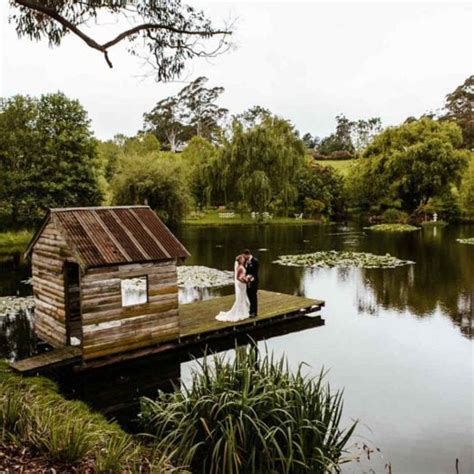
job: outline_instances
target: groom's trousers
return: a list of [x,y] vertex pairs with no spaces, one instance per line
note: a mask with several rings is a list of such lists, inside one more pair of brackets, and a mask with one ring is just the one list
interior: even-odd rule
[[249,313],[252,315],[257,315],[258,313],[258,301],[257,294],[258,290],[258,286],[255,282],[255,284],[250,284],[247,288],[247,294],[249,299],[250,307]]

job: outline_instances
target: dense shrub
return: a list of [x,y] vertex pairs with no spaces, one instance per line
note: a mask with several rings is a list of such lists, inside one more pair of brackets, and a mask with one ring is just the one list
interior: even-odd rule
[[356,158],[355,154],[349,151],[345,150],[338,150],[333,152],[325,154],[321,153],[317,151],[311,151],[310,153],[312,157],[316,160],[322,160],[320,161],[329,160],[351,160]]
[[315,216],[322,215],[332,219],[338,219],[344,216],[346,208],[346,203],[343,178],[333,167],[319,165],[313,162],[300,170],[297,176],[296,183],[298,194],[296,205],[296,209],[306,215]]
[[189,208],[190,196],[187,184],[187,172],[181,160],[174,155],[163,152],[144,155],[127,155],[122,158],[118,172],[112,182],[112,192],[114,204],[127,205],[148,204],[167,224],[176,225],[184,216]]
[[406,222],[408,218],[408,214],[404,212],[397,209],[391,208],[389,208],[383,212],[382,219],[384,222],[389,223],[406,223]]

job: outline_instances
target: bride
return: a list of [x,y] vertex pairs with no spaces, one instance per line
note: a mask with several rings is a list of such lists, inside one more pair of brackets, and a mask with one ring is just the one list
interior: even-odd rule
[[234,269],[235,300],[235,302],[230,310],[226,312],[221,312],[216,316],[216,320],[234,322],[249,318],[250,303],[247,294],[247,281],[245,265],[245,258],[242,254],[236,257]]

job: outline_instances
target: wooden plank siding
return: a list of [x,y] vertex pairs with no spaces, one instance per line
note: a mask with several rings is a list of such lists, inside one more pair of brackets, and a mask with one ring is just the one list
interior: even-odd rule
[[[81,280],[83,335],[83,356],[86,360],[141,348],[174,338],[179,337],[178,296],[176,258],[164,262],[118,265],[100,268],[89,268]],[[121,280],[146,275],[148,284],[148,303],[122,307]]]
[[65,304],[64,281],[63,267],[65,259],[74,260],[64,239],[54,227],[50,221],[41,234],[34,247],[32,254],[32,286],[35,299],[35,314],[34,329],[40,338],[55,347],[61,347],[66,345],[67,341],[65,318],[66,311]]

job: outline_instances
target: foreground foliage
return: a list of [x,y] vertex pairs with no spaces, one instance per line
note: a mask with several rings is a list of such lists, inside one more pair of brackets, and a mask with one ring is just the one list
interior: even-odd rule
[[384,255],[375,255],[370,253],[346,251],[321,251],[313,253],[294,255],[287,255],[279,256],[277,260],[272,263],[289,266],[315,267],[322,268],[331,268],[336,266],[343,267],[374,268],[394,268],[400,266],[414,263],[413,261],[401,260],[388,254]]
[[377,232],[387,232],[391,233],[404,232],[411,232],[416,231],[421,229],[418,227],[406,224],[391,224],[378,224],[366,227],[366,229]]
[[[50,46],[60,46],[67,35],[77,35],[86,45],[102,54],[107,64],[112,68],[112,62],[108,52],[119,43],[127,42],[126,50],[130,55],[142,58],[151,66],[158,81],[166,81],[178,78],[182,73],[186,63],[194,57],[204,57],[211,58],[224,51],[230,46],[228,37],[232,32],[225,28],[216,28],[205,13],[189,5],[182,4],[180,0],[166,1],[153,1],[143,0],[127,1],[119,0],[76,2],[64,1],[10,0],[11,10],[10,21],[14,26],[18,36],[38,41],[47,41]],[[102,43],[104,32],[98,35],[102,40],[89,35],[91,25],[95,25],[94,33],[102,28],[107,34],[107,25],[112,20],[122,31],[116,36],[110,37]],[[215,41],[211,41],[212,37],[217,37]]]
[[[58,393],[56,385],[48,379],[38,377],[26,378],[13,374],[7,367],[5,362],[0,361],[0,443],[7,443],[27,448],[52,462],[70,465],[93,466],[93,472],[131,472],[139,469],[149,452],[134,438],[123,431],[117,424],[108,422],[101,415],[92,413],[83,402],[66,400]],[[160,472],[166,472],[170,466],[164,457],[160,457],[153,463]],[[147,458],[146,465],[151,466]]]
[[170,394],[160,392],[156,400],[145,398],[141,400],[143,421],[148,431],[156,435],[158,447],[170,453],[177,463],[189,465],[192,471],[214,474],[259,473],[285,472],[290,473],[324,473],[331,469],[338,471],[344,449],[355,428],[356,422],[346,429],[340,428],[343,404],[341,391],[334,393],[324,383],[322,374],[315,379],[304,376],[300,366],[294,373],[290,371],[284,357],[276,361],[272,355],[259,353],[255,346],[248,348],[236,348],[235,359],[229,360],[222,356],[205,357],[193,373],[191,385]]

